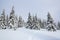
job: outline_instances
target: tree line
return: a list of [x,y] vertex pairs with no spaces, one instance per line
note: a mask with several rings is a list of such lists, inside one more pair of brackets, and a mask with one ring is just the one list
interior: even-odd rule
[[30,29],[38,30],[43,29],[47,29],[49,31],[55,31],[60,29],[60,22],[56,23],[58,24],[54,23],[54,21],[49,12],[48,12],[47,16],[47,20],[46,21],[44,20],[42,21],[41,19],[37,18],[37,15],[33,16],[31,16],[30,12],[29,12],[27,21],[25,22],[20,15],[18,18],[15,14],[14,7],[12,7],[12,9],[10,13],[10,16],[6,15],[5,14],[5,10],[3,10],[0,16],[0,29],[8,29],[6,28],[13,29],[11,28],[16,29],[17,28],[24,27]]

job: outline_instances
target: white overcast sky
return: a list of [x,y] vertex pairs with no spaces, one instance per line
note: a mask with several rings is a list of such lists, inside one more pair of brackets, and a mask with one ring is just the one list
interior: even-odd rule
[[5,9],[5,13],[8,14],[10,14],[12,6],[14,6],[15,13],[18,17],[19,15],[22,16],[23,19],[26,20],[27,20],[28,13],[30,12],[32,16],[37,14],[38,18],[45,19],[47,19],[47,14],[49,11],[51,15],[55,21],[56,22],[60,20],[60,0],[0,0],[0,14],[1,14],[3,9]]

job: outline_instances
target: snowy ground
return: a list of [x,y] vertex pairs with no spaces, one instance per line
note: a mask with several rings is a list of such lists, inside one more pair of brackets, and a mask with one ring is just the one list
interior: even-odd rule
[[59,30],[55,32],[45,31],[47,30],[43,31],[45,30],[33,30],[22,28],[18,28],[18,29],[14,31],[13,29],[0,30],[0,40],[60,40],[60,31]]

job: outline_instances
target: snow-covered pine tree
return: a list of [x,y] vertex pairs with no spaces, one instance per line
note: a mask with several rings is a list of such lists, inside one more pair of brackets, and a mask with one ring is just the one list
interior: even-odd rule
[[45,20],[45,18],[42,22],[42,24],[41,28],[45,29],[47,24]]
[[30,12],[29,12],[28,16],[27,27],[26,28],[32,29],[32,18]]
[[5,19],[5,25],[7,29],[9,26],[8,20],[9,22],[8,14]]
[[60,23],[59,21],[57,25],[59,27],[56,29],[60,30]]
[[50,31],[56,31],[56,28],[53,22],[53,20],[49,12],[48,11],[47,20],[47,30]]
[[11,13],[10,12],[9,23],[10,28],[15,28],[17,26],[14,24],[18,24],[17,21],[15,14],[14,7],[13,5]]
[[18,27],[23,27],[23,21],[21,16],[19,16],[18,25]]
[[10,28],[12,28],[14,24],[14,7],[12,7],[12,8],[9,19],[9,24]]
[[33,18],[32,24],[33,24],[32,30],[33,29],[38,29],[36,30],[40,29],[39,24],[37,17],[37,16],[36,14]]
[[41,19],[38,19],[39,29],[42,27],[42,23]]
[[16,15],[14,18],[14,27],[13,27],[14,29],[15,31],[17,27],[18,29],[18,19]]
[[2,29],[1,24],[2,24],[2,20],[0,15],[0,29]]
[[3,9],[1,16],[1,25],[2,29],[6,29],[5,24],[5,9]]

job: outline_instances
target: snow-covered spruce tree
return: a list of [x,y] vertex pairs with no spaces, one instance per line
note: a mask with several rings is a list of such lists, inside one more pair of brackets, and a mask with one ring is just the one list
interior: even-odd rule
[[14,29],[18,28],[18,19],[16,15],[14,18],[15,19],[14,22],[14,28],[13,26]]
[[56,29],[60,30],[60,23],[59,21],[57,25],[59,27]]
[[23,27],[23,21],[21,16],[19,16],[18,25],[18,27]]
[[28,15],[27,27],[26,28],[32,29],[32,18],[30,14],[30,11]]
[[11,29],[14,25],[14,15],[15,17],[14,11],[14,7],[12,7],[12,8],[9,19],[9,25]]
[[40,28],[38,20],[36,15],[33,17],[32,26],[33,24],[32,29],[34,29],[39,30]]
[[1,23],[2,19],[1,21],[1,15],[0,18],[0,30],[1,28]]
[[1,16],[1,25],[2,29],[6,29],[5,24],[5,10],[3,9]]
[[0,29],[2,29],[2,19],[0,15]]
[[9,27],[12,28],[17,28],[18,24],[17,26],[18,22],[18,20],[16,16],[15,15],[14,7],[13,5],[10,15],[9,20],[8,24],[9,22]]
[[47,20],[47,30],[50,31],[56,31],[56,26],[55,26],[52,18],[49,12],[48,11]]
[[38,19],[38,24],[39,30],[42,26],[42,22],[41,19]]
[[45,20],[45,19],[40,23],[42,24],[41,28],[45,29],[47,24]]

